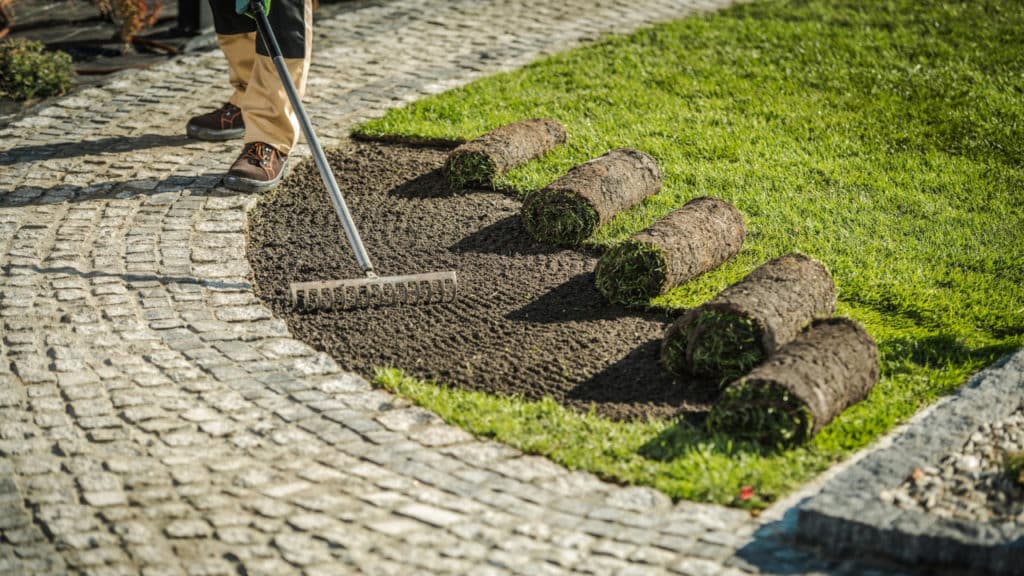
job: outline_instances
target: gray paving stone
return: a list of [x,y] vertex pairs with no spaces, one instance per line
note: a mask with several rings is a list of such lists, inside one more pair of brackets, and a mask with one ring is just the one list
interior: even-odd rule
[[397,513],[403,516],[415,519],[435,527],[443,528],[457,523],[463,520],[463,516],[459,514],[433,506],[418,504],[411,504],[397,509]]
[[207,537],[212,534],[212,529],[210,525],[203,521],[182,519],[169,523],[165,529],[166,534],[171,538],[188,538]]
[[709,560],[694,558],[688,558],[680,561],[670,567],[671,571],[686,576],[716,576],[722,573],[724,567],[720,564]]

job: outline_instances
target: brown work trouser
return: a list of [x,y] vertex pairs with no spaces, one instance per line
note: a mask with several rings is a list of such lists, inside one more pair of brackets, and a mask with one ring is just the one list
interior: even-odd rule
[[[210,0],[219,44],[229,63],[229,80],[235,90],[229,101],[241,109],[245,128],[244,142],[264,142],[276,148],[283,154],[288,154],[298,141],[300,130],[297,116],[289,101],[273,62],[257,35],[255,21],[247,16],[234,13],[234,0]],[[281,47],[286,65],[300,95],[304,94],[312,46],[312,0],[272,0],[269,18],[274,33]]]

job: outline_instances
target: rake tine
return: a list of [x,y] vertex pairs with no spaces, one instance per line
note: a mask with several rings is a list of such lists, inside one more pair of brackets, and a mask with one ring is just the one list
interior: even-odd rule
[[399,285],[400,297],[400,302],[405,303],[410,303],[410,290],[408,285],[403,283]]
[[430,283],[429,281],[420,281],[420,287],[422,288],[423,298],[423,303],[431,303],[431,295],[432,295]]
[[414,304],[418,302],[420,298],[420,290],[418,282],[414,282],[406,285],[410,293],[408,299],[409,304]]

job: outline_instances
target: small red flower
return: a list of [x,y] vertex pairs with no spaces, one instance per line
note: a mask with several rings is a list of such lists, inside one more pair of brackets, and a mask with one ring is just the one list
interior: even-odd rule
[[748,500],[753,497],[754,491],[753,487],[748,485],[741,488],[739,495],[740,500]]

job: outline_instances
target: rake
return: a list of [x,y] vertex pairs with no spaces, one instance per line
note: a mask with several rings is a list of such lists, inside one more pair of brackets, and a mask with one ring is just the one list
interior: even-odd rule
[[318,281],[296,282],[290,284],[290,298],[293,306],[310,309],[355,308],[380,305],[421,304],[454,301],[457,290],[457,279],[455,271],[448,271],[389,276],[378,276],[338,186],[284,61],[284,57],[268,20],[264,0],[249,0],[249,10],[256,20],[260,35],[268,49],[290,102],[298,117],[301,129],[327,190],[358,264],[365,276],[361,278]]

